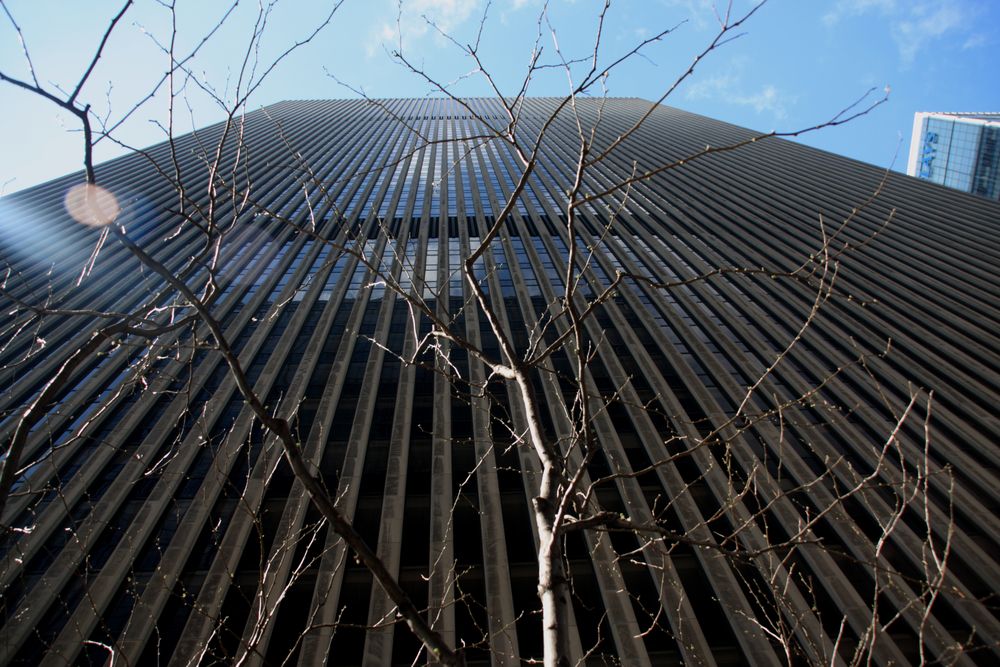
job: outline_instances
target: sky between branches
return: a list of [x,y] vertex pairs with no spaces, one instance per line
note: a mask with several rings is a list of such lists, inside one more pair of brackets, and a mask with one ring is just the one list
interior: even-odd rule
[[[869,90],[891,87],[890,102],[855,123],[803,136],[803,143],[882,166],[904,171],[914,111],[1000,111],[1000,3],[995,0],[771,0],[745,27],[743,36],[711,55],[667,104],[760,130],[792,130],[823,122]],[[402,44],[406,55],[462,95],[490,95],[484,79],[471,73],[475,65],[422,19],[425,15],[463,44],[474,42],[486,0],[405,0],[401,14],[396,0],[346,0],[330,25],[316,39],[284,62],[252,98],[248,111],[284,99],[355,97],[352,87],[375,97],[424,96],[431,88],[393,62],[388,54]],[[712,0],[621,0],[613,2],[604,29],[601,54],[606,63],[661,29],[676,25],[676,30],[608,78],[608,94],[656,99],[711,38],[717,28]],[[72,118],[52,105],[10,86],[0,86],[0,192],[7,193],[80,169],[82,139]],[[121,0],[7,0],[7,7],[22,29],[39,81],[50,90],[74,88],[112,16],[121,8]],[[115,31],[80,99],[113,121],[144,97],[166,69],[167,58],[157,45],[170,39],[170,13],[154,0],[138,0]],[[482,59],[504,92],[518,89],[535,39],[540,0],[495,0],[489,7],[481,47]],[[193,63],[193,74],[225,98],[232,98],[239,65],[259,6],[243,0]],[[328,12],[330,3],[316,0],[282,0],[270,16],[261,51],[262,62],[301,38]],[[560,47],[568,58],[590,54],[601,3],[596,0],[552,0],[549,15]],[[234,3],[178,0],[178,53],[188,52]],[[163,141],[166,98],[162,91],[121,126],[118,137],[135,148]],[[222,110],[190,81],[179,100],[175,129],[178,134],[222,119]],[[7,17],[0,14],[0,68],[12,76],[30,77],[16,33]],[[531,95],[561,95],[567,91],[566,73],[552,70],[535,78]],[[95,151],[99,161],[121,154],[125,149],[105,141]],[[555,47],[546,25],[542,39],[543,59],[553,63]],[[747,9],[748,0],[734,0],[734,12]]]

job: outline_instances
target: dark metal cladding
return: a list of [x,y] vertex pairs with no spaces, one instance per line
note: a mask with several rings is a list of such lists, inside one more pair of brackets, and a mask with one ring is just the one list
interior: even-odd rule
[[[849,663],[858,655],[877,664],[991,664],[999,657],[1000,453],[1000,204],[772,138],[696,159],[583,207],[571,239],[563,210],[580,140],[568,110],[552,123],[534,173],[479,275],[505,328],[524,350],[533,336],[556,336],[564,323],[536,329],[562,295],[570,243],[587,258],[580,291],[591,298],[620,271],[666,284],[716,274],[664,290],[630,278],[583,328],[595,349],[586,382],[615,401],[593,419],[602,450],[586,470],[586,480],[621,475],[595,492],[600,507],[689,537],[664,550],[625,533],[585,532],[569,537],[565,558],[574,583],[573,657],[594,665]],[[531,502],[539,464],[511,440],[524,415],[484,365],[455,348],[452,370],[486,393],[447,381],[448,369],[402,364],[430,325],[369,270],[377,266],[489,351],[497,347],[458,270],[502,209],[521,171],[513,155],[474,115],[503,128],[507,118],[497,101],[422,100],[282,102],[248,114],[229,132],[211,203],[206,166],[225,130],[218,125],[97,167],[98,182],[117,197],[128,234],[152,256],[198,287],[208,278],[190,259],[205,241],[197,225],[211,205],[215,221],[233,226],[221,248],[213,310],[269,408],[294,417],[304,451],[355,525],[449,642],[466,641],[469,664],[515,664],[542,654]],[[379,589],[310,505],[272,439],[254,422],[217,352],[199,327],[170,333],[152,349],[125,337],[87,361],[28,441],[24,470],[3,518],[1,664],[152,664],[412,664],[420,648]],[[164,319],[190,311],[122,246],[110,240],[81,280],[99,232],[71,221],[62,198],[81,178],[73,175],[0,199],[3,278],[0,364],[0,429],[6,443],[24,406],[105,320],[100,312],[128,312],[155,298]],[[638,172],[754,137],[752,131],[659,106],[636,133],[587,174],[583,192],[600,192]],[[597,124],[595,146],[608,146],[651,108],[639,99],[577,100],[584,125]],[[558,352],[536,386],[550,438],[565,437],[568,354]],[[521,108],[521,134],[533,137],[560,100],[527,99]],[[808,544],[770,551],[812,521]],[[35,317],[23,304],[88,312]],[[834,290],[815,310],[820,275]],[[784,276],[805,265],[813,270],[811,283]],[[338,250],[344,244],[361,251],[368,264]]]

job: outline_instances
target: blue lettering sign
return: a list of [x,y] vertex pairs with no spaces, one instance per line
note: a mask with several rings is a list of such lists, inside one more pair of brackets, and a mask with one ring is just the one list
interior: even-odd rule
[[919,175],[922,178],[930,178],[933,171],[933,162],[936,156],[936,145],[938,141],[938,133],[934,132],[926,132],[921,154],[921,165]]

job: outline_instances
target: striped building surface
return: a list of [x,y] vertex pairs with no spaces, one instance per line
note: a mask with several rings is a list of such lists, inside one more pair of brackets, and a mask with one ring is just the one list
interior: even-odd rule
[[[494,316],[522,355],[544,347],[568,330],[560,305],[573,247],[580,304],[623,276],[617,290],[580,327],[591,358],[582,380],[595,396],[590,425],[600,446],[585,462],[574,442],[574,355],[563,345],[533,373],[545,431],[580,477],[588,512],[607,511],[662,532],[583,530],[568,535],[564,554],[573,589],[572,659],[587,664],[992,664],[1000,656],[998,484],[1000,371],[1000,205],[774,138],[706,156],[619,190],[613,186],[649,169],[755,136],[746,130],[666,107],[655,107],[637,131],[585,175],[582,193],[611,193],[580,208],[572,230],[566,224],[565,199],[578,160],[579,134],[569,110],[552,121],[527,186],[476,271]],[[443,636],[475,664],[507,665],[542,656],[532,499],[537,493],[539,463],[518,439],[526,424],[515,390],[459,345],[447,348],[447,364],[420,345],[431,324],[409,305],[419,299],[473,346],[498,359],[499,345],[460,268],[498,218],[523,169],[506,143],[488,136],[508,123],[501,103],[424,100],[285,102],[97,167],[97,182],[116,197],[127,236],[199,294],[213,284],[209,308],[269,410],[291,419],[304,452],[343,511]],[[76,174],[0,199],[3,272],[0,364],[0,432],[5,448],[26,410],[67,363],[79,363],[31,432],[2,518],[0,664],[260,664],[405,665],[428,660],[387,599],[309,502],[272,436],[255,421],[214,343],[187,300],[112,236],[94,256],[101,231],[73,222],[63,202]],[[582,125],[602,148],[630,129],[652,106],[640,99],[577,100]],[[534,138],[560,100],[528,99],[519,109],[519,133]],[[164,329],[154,340],[126,330],[97,334],[124,312],[131,326]]]

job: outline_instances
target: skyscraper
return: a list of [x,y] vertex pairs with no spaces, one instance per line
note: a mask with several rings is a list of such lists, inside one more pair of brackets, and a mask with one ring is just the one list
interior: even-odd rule
[[[571,659],[589,664],[710,664],[989,662],[997,657],[999,371],[998,204],[780,140],[753,141],[751,131],[635,99],[578,100],[552,119],[523,193],[473,273],[483,304],[461,268],[494,227],[523,170],[501,134],[509,121],[498,100],[287,101],[98,167],[97,182],[115,198],[116,223],[149,258],[141,261],[114,235],[77,224],[65,210],[73,175],[0,200],[4,262],[2,384],[4,443],[52,377],[67,377],[29,435],[4,516],[2,663],[158,664],[409,664],[428,660],[385,596],[309,501],[272,435],[255,419],[201,313],[154,269],[161,266],[204,300],[268,412],[289,418],[305,456],[347,517],[436,629],[473,664],[515,664],[542,652],[534,514],[540,471],[517,390],[486,364],[505,357],[493,324],[524,359],[553,347],[531,370],[545,438],[577,474],[567,521],[594,519],[593,529],[568,530],[563,562],[572,585]],[[574,182],[580,142],[593,129],[593,155],[615,148],[583,173],[582,201],[570,226],[564,201]],[[536,137],[561,101],[531,98],[518,107],[518,132]],[[574,331],[564,311],[567,275],[593,311]],[[456,335],[430,338],[432,315]],[[591,392],[584,408],[576,400],[580,380]]]
[[907,174],[992,199],[1000,199],[1000,113],[954,112],[920,112],[915,114]]

